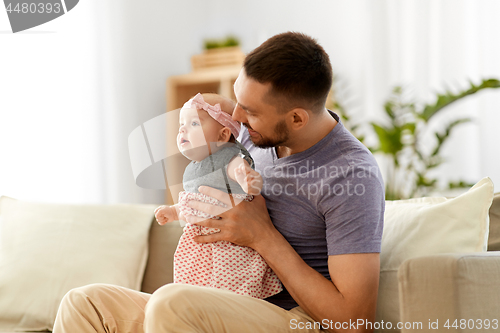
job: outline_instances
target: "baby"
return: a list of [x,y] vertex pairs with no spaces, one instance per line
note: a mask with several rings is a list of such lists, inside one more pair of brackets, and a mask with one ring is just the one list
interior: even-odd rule
[[[262,177],[253,168],[253,161],[248,152],[236,139],[240,130],[240,124],[232,119],[231,115],[235,105],[231,100],[215,94],[198,94],[183,105],[180,114],[180,125],[177,142],[180,152],[192,161],[185,169],[183,180],[184,191],[179,194],[179,203],[172,206],[160,206],[155,211],[155,215],[160,225],[192,215],[208,218],[218,218],[191,208],[187,205],[190,200],[202,201],[217,205],[224,205],[217,200],[199,193],[198,187],[204,185],[216,188],[230,194],[235,198],[251,201],[254,195],[258,195],[262,188]],[[195,242],[193,237],[219,232],[220,230],[187,223],[184,229],[174,256],[174,283],[181,283],[218,288],[262,299],[278,293],[282,290],[280,281],[261,256],[254,249],[239,246],[226,241],[204,244]]]

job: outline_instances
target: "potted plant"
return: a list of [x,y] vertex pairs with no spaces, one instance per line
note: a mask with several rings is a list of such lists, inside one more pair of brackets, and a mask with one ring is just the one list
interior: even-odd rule
[[[384,104],[384,108],[386,121],[365,123],[355,122],[342,105],[337,101],[332,101],[330,107],[337,110],[346,126],[360,141],[365,142],[365,136],[361,132],[361,126],[366,124],[378,140],[377,144],[368,147],[373,153],[385,155],[388,164],[385,169],[386,195],[386,200],[396,200],[424,196],[439,188],[437,178],[429,176],[429,172],[441,165],[444,161],[441,152],[443,145],[449,138],[451,133],[457,126],[471,121],[471,118],[458,118],[450,122],[440,131],[432,130],[431,125],[435,115],[443,111],[449,105],[485,89],[492,88],[500,88],[500,81],[496,79],[485,79],[478,85],[470,82],[467,88],[456,93],[448,92],[437,95],[435,101],[427,104],[409,101],[405,98],[403,89],[399,86],[394,88],[391,95]],[[463,180],[448,183],[448,189],[472,186]],[[429,136],[434,138],[432,148],[424,147],[423,142],[429,142]]]
[[200,54],[192,56],[191,61],[193,70],[197,70],[225,66],[240,66],[243,62],[245,55],[241,49],[239,40],[233,36],[229,36],[221,40],[213,39],[208,39],[204,41],[204,51]]

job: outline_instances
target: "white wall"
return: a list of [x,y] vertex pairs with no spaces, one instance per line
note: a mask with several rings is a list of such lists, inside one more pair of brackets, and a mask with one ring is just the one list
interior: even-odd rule
[[[165,82],[168,76],[190,72],[189,56],[201,52],[203,38],[223,37],[230,33],[241,37],[243,50],[248,52],[272,35],[289,30],[300,31],[316,37],[330,55],[334,69],[348,89],[351,102],[347,105],[365,119],[379,119],[382,104],[394,84],[404,84],[410,87],[417,97],[429,101],[430,93],[454,82],[463,87],[465,78],[477,79],[484,76],[500,76],[500,41],[495,35],[499,4],[493,0],[480,2],[447,0],[427,1],[368,0],[252,1],[213,0],[209,1],[121,0],[82,0],[73,10],[63,17],[22,34],[0,33],[0,181],[0,194],[35,200],[79,202],[163,202],[163,192],[138,188],[134,182],[128,157],[127,137],[134,128],[165,111]],[[440,171],[443,179],[461,177],[473,182],[484,176],[490,176],[500,187],[500,155],[493,141],[499,121],[500,90],[474,98],[448,112],[472,115],[477,121],[458,130],[446,150],[450,163]],[[0,32],[9,30],[6,13],[0,11]]]

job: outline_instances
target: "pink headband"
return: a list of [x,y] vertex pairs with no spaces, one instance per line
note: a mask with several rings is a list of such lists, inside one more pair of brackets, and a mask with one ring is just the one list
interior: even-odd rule
[[213,106],[208,103],[204,101],[203,96],[199,93],[184,104],[183,108],[193,108],[205,110],[210,116],[223,126],[228,127],[231,131],[235,138],[237,138],[239,134],[241,126],[237,121],[233,120],[231,115],[221,110],[220,104],[218,103]]

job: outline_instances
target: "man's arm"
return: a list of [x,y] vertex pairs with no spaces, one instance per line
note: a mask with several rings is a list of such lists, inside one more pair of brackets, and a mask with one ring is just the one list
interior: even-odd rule
[[[378,288],[380,263],[378,253],[352,254],[329,256],[328,263],[329,271],[332,281],[328,280],[305,263],[281,235],[281,239],[270,240],[265,248],[256,249],[263,257],[280,279],[296,302],[315,320],[321,322],[325,319],[330,323],[329,327],[331,332],[337,332],[333,329],[335,322],[346,323],[352,322],[356,323],[358,319],[374,322]],[[360,325],[358,330],[351,330],[352,326],[345,324],[343,332],[370,332],[364,329],[365,325]]]
[[[228,210],[217,206],[195,201],[189,202],[190,206],[213,215],[221,216],[220,220],[208,220],[202,221],[194,218],[188,221],[203,226],[219,228],[222,232],[206,236],[198,236],[195,240],[201,242],[212,242],[220,240],[226,240],[239,245],[251,247],[260,253],[280,279],[297,303],[314,319],[320,322],[325,319],[334,322],[354,322],[360,319],[374,322],[378,288],[379,270],[379,253],[361,254],[351,254],[330,256],[328,262],[331,281],[325,278],[319,273],[305,263],[272,223],[266,208],[265,201],[261,196],[256,196],[252,202],[241,202],[233,208]],[[199,191],[213,197],[231,206],[227,193],[202,186]],[[352,326],[340,331],[345,332],[369,332],[364,325],[353,331]],[[334,332],[333,328],[330,324],[329,329]]]

